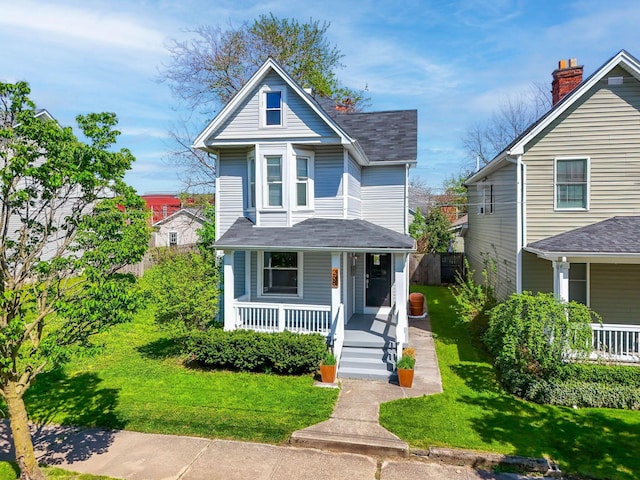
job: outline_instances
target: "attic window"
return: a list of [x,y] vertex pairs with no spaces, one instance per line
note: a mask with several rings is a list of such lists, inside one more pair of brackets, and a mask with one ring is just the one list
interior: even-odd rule
[[269,91],[265,93],[266,114],[265,125],[282,125],[282,93],[279,91]]
[[621,76],[617,76],[615,77],[608,77],[607,80],[608,85],[623,85],[623,77]]

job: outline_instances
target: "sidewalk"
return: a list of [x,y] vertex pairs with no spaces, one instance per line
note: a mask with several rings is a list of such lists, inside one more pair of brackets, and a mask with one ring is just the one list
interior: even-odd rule
[[[130,432],[58,427],[51,426],[37,429],[34,434],[38,457],[43,462],[77,472],[138,480],[247,480],[353,480],[450,480],[504,480],[528,478],[511,474],[494,474],[462,467],[404,459],[388,459],[357,454],[328,452],[314,449],[199,438]],[[0,460],[13,460],[13,452],[10,447],[8,423],[3,420],[0,424]]]

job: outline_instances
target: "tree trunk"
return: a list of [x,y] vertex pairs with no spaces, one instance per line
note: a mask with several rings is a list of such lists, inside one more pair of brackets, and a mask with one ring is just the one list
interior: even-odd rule
[[17,393],[15,382],[9,381],[5,390],[6,395],[5,398],[8,410],[13,438],[13,442],[15,450],[16,460],[21,471],[20,480],[47,480],[40,469],[36,460],[32,441],[28,426],[28,418],[23,398]]

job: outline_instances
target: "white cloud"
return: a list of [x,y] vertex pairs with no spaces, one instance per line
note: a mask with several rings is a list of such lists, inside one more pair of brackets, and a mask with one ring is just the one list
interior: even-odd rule
[[87,42],[125,49],[143,50],[147,51],[164,52],[163,40],[165,36],[158,31],[143,25],[132,18],[120,14],[85,10],[51,2],[20,1],[3,4],[0,19],[0,25],[27,31],[37,31],[44,35],[53,35],[57,41],[66,40],[76,42]]
[[170,137],[166,129],[147,127],[128,127],[125,126],[118,128],[122,135],[133,136],[140,136],[165,139]]

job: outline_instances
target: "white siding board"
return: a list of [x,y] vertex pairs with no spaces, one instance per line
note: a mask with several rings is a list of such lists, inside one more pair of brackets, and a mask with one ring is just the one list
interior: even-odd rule
[[318,148],[315,153],[314,176],[315,210],[315,216],[325,218],[343,218],[342,181],[342,175],[344,168],[343,151],[342,147],[328,147],[326,148]]
[[362,218],[373,223],[404,234],[404,209],[405,177],[406,173],[404,164],[397,166],[386,166],[364,167],[362,171],[361,189],[362,207]]

